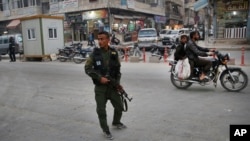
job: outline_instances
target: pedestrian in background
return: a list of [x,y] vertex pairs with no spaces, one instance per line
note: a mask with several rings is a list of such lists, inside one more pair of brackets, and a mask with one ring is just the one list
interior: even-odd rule
[[95,44],[94,39],[94,33],[93,32],[89,32],[88,41],[88,45],[93,46]]
[[9,40],[9,52],[10,62],[15,62],[16,61],[15,52],[15,47],[16,45],[13,37],[10,37]]
[[120,84],[121,73],[120,70],[121,65],[119,60],[118,53],[115,49],[109,46],[110,37],[109,32],[103,31],[98,33],[98,41],[100,48],[95,48],[93,52],[90,56],[86,61],[85,66],[85,73],[91,77],[95,86],[95,98],[97,106],[96,109],[98,116],[100,125],[102,129],[104,134],[108,139],[112,140],[113,137],[110,131],[107,123],[106,106],[107,102],[109,99],[114,108],[114,112],[112,125],[119,129],[127,128],[121,121],[123,109],[123,104],[120,96],[117,91],[123,87]]

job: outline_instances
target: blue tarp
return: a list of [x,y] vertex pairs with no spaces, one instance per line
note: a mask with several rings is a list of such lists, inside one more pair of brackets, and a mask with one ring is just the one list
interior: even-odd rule
[[195,2],[193,6],[194,6],[194,10],[197,11],[207,6],[208,5],[208,1],[206,0],[197,0],[199,1]]

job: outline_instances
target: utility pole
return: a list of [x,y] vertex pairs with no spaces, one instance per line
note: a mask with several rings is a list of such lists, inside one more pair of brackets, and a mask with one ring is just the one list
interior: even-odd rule
[[109,28],[109,32],[111,35],[112,31],[112,19],[111,15],[112,17],[110,10],[110,0],[108,0],[107,6],[108,12]]
[[214,0],[213,1],[213,8],[212,6],[213,10],[213,38],[217,39],[217,10],[216,12],[217,6],[217,2]]
[[250,43],[250,0],[248,0],[248,12],[249,10],[248,14],[247,25],[246,38],[249,43]]

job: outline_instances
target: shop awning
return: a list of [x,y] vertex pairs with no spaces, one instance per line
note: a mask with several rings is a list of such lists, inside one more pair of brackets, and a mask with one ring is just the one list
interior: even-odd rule
[[133,19],[133,17],[129,16],[116,15],[112,15],[115,17],[113,18],[122,19]]
[[206,0],[200,0],[196,2],[195,2],[193,6],[195,11],[197,11],[207,6],[208,6],[208,1]]
[[145,19],[145,17],[141,16],[133,16],[134,19]]
[[114,18],[120,19],[123,19],[124,17],[120,15],[114,15],[113,14]]
[[20,20],[16,19],[17,20],[13,20],[5,27],[9,29],[14,29],[15,28],[20,24]]

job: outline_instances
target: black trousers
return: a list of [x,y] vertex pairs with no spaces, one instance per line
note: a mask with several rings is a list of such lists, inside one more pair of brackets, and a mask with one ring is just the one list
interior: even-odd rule
[[209,72],[210,69],[212,65],[212,62],[209,60],[207,60],[202,58],[198,58],[195,60],[189,60],[190,65],[191,69],[191,75],[193,75],[194,66],[195,67],[201,67],[202,68],[204,73],[207,74],[205,73]]
[[16,61],[15,52],[16,51],[10,51],[9,53],[10,61]]

